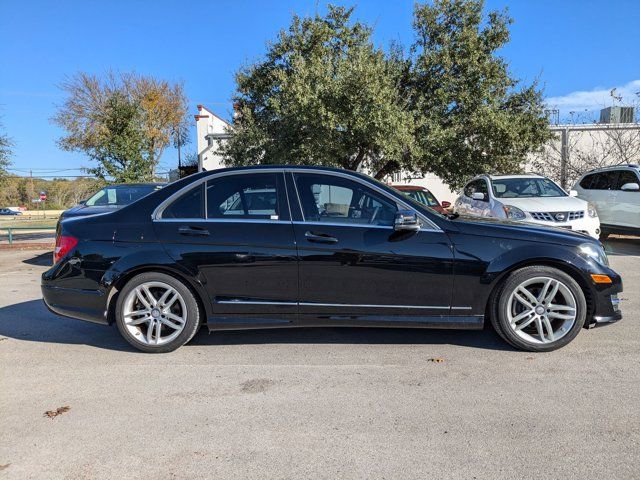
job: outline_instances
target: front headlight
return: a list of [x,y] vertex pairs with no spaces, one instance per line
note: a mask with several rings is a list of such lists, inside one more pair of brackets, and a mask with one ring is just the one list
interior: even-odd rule
[[516,207],[509,205],[505,205],[504,204],[503,209],[508,219],[517,220],[524,220],[526,217],[525,213],[520,209]]
[[579,246],[580,253],[583,255],[593,259],[597,262],[603,265],[608,266],[609,264],[607,255],[602,246],[591,243],[584,243]]
[[590,202],[589,201],[587,212],[589,217],[594,218],[598,217],[597,211],[594,205]]

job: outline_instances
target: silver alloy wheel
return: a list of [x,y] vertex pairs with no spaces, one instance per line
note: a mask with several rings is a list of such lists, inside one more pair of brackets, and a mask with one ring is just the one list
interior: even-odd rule
[[572,329],[577,317],[576,299],[568,287],[563,282],[551,277],[536,277],[527,280],[518,285],[511,293],[507,303],[507,314],[510,327],[517,335],[526,341],[539,344],[547,344],[563,337]]
[[176,289],[166,283],[155,281],[142,283],[132,290],[125,299],[122,312],[124,324],[133,338],[145,345],[163,345],[175,339],[183,330],[186,324],[187,310],[185,301]]

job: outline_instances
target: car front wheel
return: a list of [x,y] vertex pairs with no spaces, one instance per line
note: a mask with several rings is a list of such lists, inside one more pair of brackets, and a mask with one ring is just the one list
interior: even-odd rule
[[116,323],[121,334],[131,345],[142,351],[152,353],[163,353],[172,351],[185,344],[193,338],[200,324],[200,315],[198,303],[190,289],[179,280],[169,275],[156,272],[147,272],[136,276],[129,281],[119,294],[116,305]]
[[573,278],[561,270],[544,266],[532,266],[517,270],[509,276],[493,299],[491,321],[498,334],[513,346],[525,350],[535,352],[551,351],[562,347],[572,341],[584,325],[587,310],[585,297],[581,288]]

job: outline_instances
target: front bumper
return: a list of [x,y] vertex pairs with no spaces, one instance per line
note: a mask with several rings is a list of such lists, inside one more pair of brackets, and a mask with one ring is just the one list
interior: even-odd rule
[[622,319],[622,313],[620,309],[620,300],[618,294],[622,292],[623,288],[620,278],[618,277],[616,282],[608,286],[597,288],[592,296],[592,300],[593,310],[592,314],[585,323],[585,328],[592,328],[617,322]]
[[530,217],[529,213],[525,221],[534,224],[549,227],[553,227],[562,228],[577,232],[585,233],[593,238],[598,239],[600,235],[600,222],[598,217],[593,218],[586,215],[584,218],[570,221],[561,222],[537,220]]

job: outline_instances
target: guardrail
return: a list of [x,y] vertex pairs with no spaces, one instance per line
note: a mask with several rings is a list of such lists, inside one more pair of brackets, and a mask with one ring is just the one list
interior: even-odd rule
[[9,245],[13,245],[13,231],[25,230],[30,231],[55,231],[57,227],[42,227],[33,226],[29,227],[0,227],[0,231],[6,230],[8,234],[8,241]]

